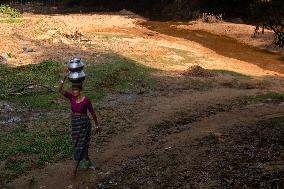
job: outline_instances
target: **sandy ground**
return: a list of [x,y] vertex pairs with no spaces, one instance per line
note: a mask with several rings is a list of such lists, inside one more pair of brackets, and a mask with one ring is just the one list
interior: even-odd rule
[[[48,164],[42,169],[33,170],[10,183],[15,188],[165,188],[207,188],[242,187],[241,183],[245,183],[247,188],[266,186],[268,180],[278,179],[275,186],[281,187],[283,148],[283,144],[275,142],[269,143],[270,135],[265,138],[265,144],[279,147],[269,149],[259,146],[257,142],[259,138],[253,138],[250,144],[239,145],[241,141],[245,141],[260,132],[259,125],[266,124],[261,122],[275,117],[284,115],[284,106],[283,101],[275,102],[268,101],[249,105],[238,100],[245,96],[262,94],[268,91],[283,92],[283,74],[264,69],[252,63],[239,60],[218,54],[212,49],[207,48],[196,42],[159,33],[150,30],[136,23],[144,19],[133,14],[109,13],[108,14],[60,15],[45,16],[41,15],[25,15],[25,21],[18,25],[0,24],[0,39],[1,53],[11,52],[15,57],[8,60],[8,64],[15,66],[39,62],[45,59],[52,59],[66,62],[71,56],[80,55],[87,61],[97,63],[103,58],[101,53],[105,51],[112,52],[128,57],[142,64],[161,70],[161,74],[155,76],[159,81],[157,86],[152,90],[137,94],[114,94],[111,99],[107,99],[99,104],[103,133],[98,136],[94,136],[91,151],[91,157],[101,169],[94,172],[87,170],[80,170],[76,179],[69,174],[72,163],[71,159],[52,164]],[[189,66],[198,65],[209,70],[220,69],[247,75],[253,77],[248,80],[218,74],[212,78],[201,74],[198,78],[184,72]],[[279,125],[265,132],[282,139],[283,125]],[[271,170],[262,168],[273,161],[280,171],[274,174]],[[23,53],[22,47],[32,47],[36,52]],[[175,64],[163,64],[159,63],[161,57]],[[206,29],[204,24],[196,24],[195,29]],[[130,96],[132,100],[121,100],[126,95]],[[210,87],[200,86],[200,80]],[[189,54],[191,59],[187,60],[185,54]],[[247,157],[253,157],[254,161],[249,161]],[[265,161],[259,157],[268,157]],[[260,40],[256,45],[263,45]],[[111,124],[106,121],[111,117]],[[224,27],[235,27],[226,24]],[[113,100],[118,102],[112,105]],[[243,41],[246,37],[240,37]],[[244,175],[248,172],[252,175]]]
[[[91,56],[90,54],[92,49],[86,50],[86,42],[90,39],[85,39],[84,37],[72,38],[73,37],[68,38],[68,35],[72,35],[76,32],[86,35],[90,32],[98,32],[107,31],[111,28],[114,32],[119,31],[123,28],[125,32],[137,26],[135,24],[138,18],[130,18],[127,16],[108,14],[76,15],[60,15],[48,16],[25,14],[24,21],[19,24],[0,24],[0,30],[1,46],[0,53],[12,53],[13,57],[8,63],[12,65],[23,65],[37,63],[45,59],[52,59],[60,61],[65,61],[69,60],[70,56],[74,56],[79,54],[87,59]],[[30,53],[26,53],[22,50],[25,47],[33,48],[34,52]]]
[[272,31],[268,30],[265,29],[263,35],[261,29],[259,32],[255,32],[255,26],[250,25],[246,24],[239,24],[227,22],[216,23],[212,24],[213,23],[207,23],[200,21],[193,21],[188,23],[188,25],[181,25],[177,27],[179,28],[191,30],[200,30],[207,31],[214,34],[225,36],[235,39],[245,44],[259,48],[268,50],[272,52],[277,52],[284,53],[284,52],[283,48],[278,48],[273,45],[273,43],[274,35]]

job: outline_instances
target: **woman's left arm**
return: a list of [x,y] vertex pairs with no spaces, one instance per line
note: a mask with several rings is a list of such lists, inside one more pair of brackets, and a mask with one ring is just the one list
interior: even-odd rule
[[88,99],[88,106],[87,106],[89,111],[91,114],[96,126],[96,132],[99,133],[101,132],[101,128],[99,126],[98,119],[96,113],[93,108],[91,101]]
[[96,133],[101,133],[101,129],[98,122],[97,116],[94,110],[92,114],[91,112],[94,122],[95,120],[96,128]]
[[99,125],[98,122],[97,116],[94,110],[92,113],[91,113],[94,121],[97,127]]

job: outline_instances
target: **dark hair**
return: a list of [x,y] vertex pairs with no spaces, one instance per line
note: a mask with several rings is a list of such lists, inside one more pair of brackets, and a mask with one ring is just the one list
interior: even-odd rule
[[81,83],[76,84],[78,83],[73,83],[72,85],[72,89],[77,89],[82,90],[83,88]]

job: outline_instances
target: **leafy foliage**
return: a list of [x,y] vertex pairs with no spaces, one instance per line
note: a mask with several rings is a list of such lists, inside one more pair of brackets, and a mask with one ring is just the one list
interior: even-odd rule
[[0,18],[1,16],[3,17],[18,18],[20,18],[22,16],[20,12],[17,10],[13,8],[8,5],[0,5]]
[[283,48],[284,46],[284,1],[280,0],[271,0],[267,1],[261,0],[256,0],[256,2],[250,5],[251,15],[254,19],[259,21],[261,23],[256,27],[256,31],[258,31],[261,27],[263,32],[265,28],[271,30],[275,33],[275,37],[274,41],[275,45]]

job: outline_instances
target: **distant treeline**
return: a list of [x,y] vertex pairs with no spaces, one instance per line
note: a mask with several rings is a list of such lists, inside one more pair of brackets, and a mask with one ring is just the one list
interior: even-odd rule
[[[270,6],[273,4],[277,4],[278,8],[283,10],[284,4],[284,0],[2,0],[2,2],[7,3],[20,3],[24,4],[30,2],[35,3],[54,4],[58,4],[68,6],[85,6],[93,8],[89,6],[102,6],[110,10],[119,10],[123,8],[139,12],[146,12],[152,15],[158,15],[162,16],[175,18],[180,19],[189,19],[190,15],[189,12],[198,11],[218,14],[222,14],[226,17],[235,17],[250,18],[250,16],[253,16],[253,9],[259,8],[258,5],[262,4],[265,6]],[[263,12],[267,12],[266,10],[262,10]]]

